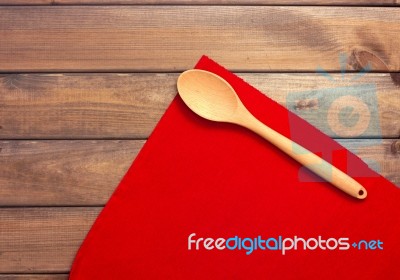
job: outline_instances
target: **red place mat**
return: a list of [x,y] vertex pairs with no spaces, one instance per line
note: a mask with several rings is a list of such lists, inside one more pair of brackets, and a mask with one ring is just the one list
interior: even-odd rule
[[[368,198],[361,202],[345,194],[325,182],[299,182],[299,164],[253,133],[235,125],[213,122],[202,119],[189,110],[177,95],[91,229],[77,255],[70,274],[71,280],[154,279],[400,279],[399,261],[400,257],[400,193],[398,188],[371,170],[356,156],[303,120],[296,116],[208,58],[204,56],[195,67],[216,73],[228,81],[237,92],[244,105],[261,121],[288,137],[292,125],[304,132],[296,141],[315,153],[320,153],[323,146],[325,159],[346,172],[350,168],[363,176],[354,178],[365,186],[368,192]],[[255,249],[250,253],[250,240],[245,241],[241,249],[206,250],[202,244],[196,251],[194,242],[188,250],[188,236],[193,233],[197,234],[191,239],[208,238],[268,238],[308,238],[337,239],[330,241],[331,248],[341,238],[349,244],[349,250],[305,249],[299,240],[298,250],[273,250],[274,240],[269,240],[270,250]],[[360,249],[350,245],[361,241],[379,240],[383,249],[366,249],[362,241]]]

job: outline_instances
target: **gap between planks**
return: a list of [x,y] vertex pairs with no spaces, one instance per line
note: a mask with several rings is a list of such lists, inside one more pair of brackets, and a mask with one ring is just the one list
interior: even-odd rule
[[395,0],[330,0],[326,1],[318,0],[301,0],[297,1],[291,0],[0,0],[0,5],[222,5],[226,6],[231,5],[249,5],[272,6],[303,5],[308,6],[312,5],[313,6],[394,6],[399,5],[399,1]]
[[68,274],[61,274],[57,273],[51,274],[28,274],[30,273],[24,274],[17,274],[13,273],[15,274],[0,274],[0,280],[68,280]]

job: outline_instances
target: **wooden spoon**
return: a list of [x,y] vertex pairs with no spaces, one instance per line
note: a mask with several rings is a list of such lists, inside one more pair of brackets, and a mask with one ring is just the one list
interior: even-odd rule
[[291,157],[324,179],[343,191],[352,196],[359,199],[364,199],[367,195],[366,189],[351,177],[324,160],[310,151],[275,131],[259,121],[248,111],[240,100],[233,88],[222,78],[217,75],[207,71],[194,69],[186,71],[179,76],[177,85],[180,96],[190,109],[203,118],[213,121],[233,123],[247,128],[251,130],[267,140]]

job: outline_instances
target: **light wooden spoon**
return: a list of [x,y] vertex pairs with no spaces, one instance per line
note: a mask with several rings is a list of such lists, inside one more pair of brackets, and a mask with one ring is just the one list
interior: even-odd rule
[[351,177],[324,160],[310,151],[275,131],[259,121],[248,111],[240,100],[233,88],[223,79],[217,75],[207,71],[194,69],[186,71],[179,76],[177,85],[180,96],[189,108],[201,117],[212,121],[233,123],[247,128],[251,130],[267,140],[291,157],[324,179],[343,191],[352,196],[359,199],[364,199],[367,195],[366,189]]

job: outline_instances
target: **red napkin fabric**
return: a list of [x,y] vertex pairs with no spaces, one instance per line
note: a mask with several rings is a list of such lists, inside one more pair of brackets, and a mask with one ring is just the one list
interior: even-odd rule
[[[315,128],[208,58],[204,56],[195,67],[216,73],[228,81],[236,91],[244,104],[259,120],[290,138],[291,125],[304,132],[296,141],[310,150],[321,155],[343,171],[357,170],[355,179],[368,189],[368,198],[361,202],[339,191],[328,183],[315,180],[299,180],[300,165],[254,133],[235,125],[208,121],[192,113],[178,96],[173,101],[91,229],[77,255],[70,274],[71,280],[152,279],[400,279],[399,261],[400,257],[400,193],[398,188],[368,168],[361,160]],[[317,241],[322,247],[315,248]]]

